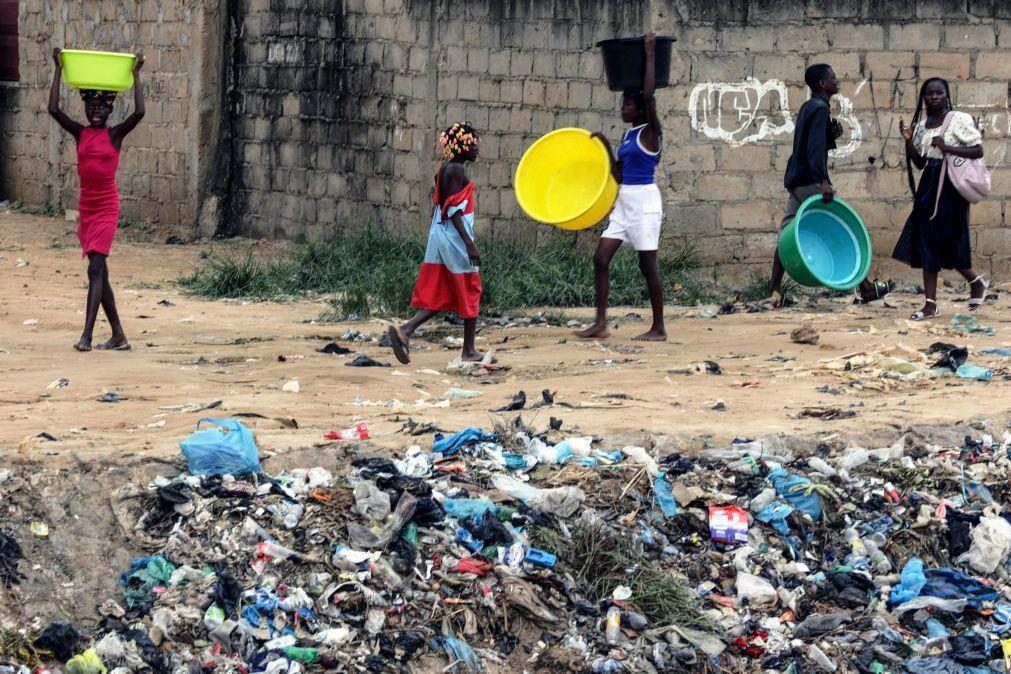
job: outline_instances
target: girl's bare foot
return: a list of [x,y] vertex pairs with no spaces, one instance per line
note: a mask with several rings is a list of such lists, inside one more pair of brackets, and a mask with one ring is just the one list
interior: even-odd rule
[[83,337],[78,343],[74,344],[73,348],[80,352],[89,352],[92,350],[92,346],[89,340],[85,340]]
[[650,329],[652,330],[632,338],[636,341],[653,341],[658,342],[667,340],[666,332],[662,329]]
[[593,338],[605,338],[609,336],[609,331],[606,323],[601,323],[595,322],[587,328],[579,331],[575,331],[574,335],[580,338],[586,339]]
[[409,339],[403,333],[399,327],[391,326],[388,330],[387,334],[395,356],[400,363],[407,364],[410,362],[409,348]]
[[[468,362],[480,362],[484,360],[485,354],[480,352],[474,351],[468,352],[461,352],[461,361]],[[498,361],[492,357],[491,362],[492,364]]]
[[99,350],[116,350],[123,351],[132,349],[125,336],[114,336],[104,343],[97,345],[95,348]]

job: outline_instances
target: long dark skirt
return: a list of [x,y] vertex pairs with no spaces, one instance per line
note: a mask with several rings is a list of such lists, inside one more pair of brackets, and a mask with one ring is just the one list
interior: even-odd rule
[[936,200],[942,160],[930,158],[920,177],[913,209],[896,244],[892,257],[913,267],[935,272],[945,269],[971,269],[971,251],[969,229],[969,204],[960,194],[946,175],[936,216],[931,220]]

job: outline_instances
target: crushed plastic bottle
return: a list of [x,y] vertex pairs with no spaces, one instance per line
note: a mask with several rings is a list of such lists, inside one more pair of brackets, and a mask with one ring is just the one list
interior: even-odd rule
[[816,644],[811,644],[806,655],[823,671],[830,672],[835,672],[838,668],[837,664],[827,657],[823,651]]
[[605,619],[605,638],[608,644],[613,646],[618,644],[621,636],[621,610],[617,607],[613,606],[608,609]]

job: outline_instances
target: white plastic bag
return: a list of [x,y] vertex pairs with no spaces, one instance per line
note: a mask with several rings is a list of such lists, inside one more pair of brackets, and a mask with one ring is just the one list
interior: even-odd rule
[[995,509],[988,508],[977,526],[973,528],[971,533],[972,543],[970,549],[958,558],[959,563],[967,563],[971,568],[980,573],[992,574],[1008,557],[1011,552],[1011,523],[1003,519]]

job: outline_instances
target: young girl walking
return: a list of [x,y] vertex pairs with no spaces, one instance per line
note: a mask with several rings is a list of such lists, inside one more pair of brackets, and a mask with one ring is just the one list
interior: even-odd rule
[[593,260],[595,276],[596,313],[594,322],[588,328],[574,333],[581,338],[605,338],[609,333],[606,317],[609,291],[609,266],[614,255],[623,244],[631,245],[638,253],[640,270],[646,281],[652,312],[652,324],[648,331],[634,338],[641,341],[663,341],[667,338],[663,316],[663,288],[658,269],[657,256],[662,220],[662,196],[654,181],[655,170],[660,158],[662,133],[655,105],[655,34],[644,35],[645,69],[642,91],[625,90],[620,111],[622,121],[633,125],[625,133],[616,157],[606,137],[599,133],[592,134],[604,143],[611,157],[612,173],[620,184],[617,198],[606,229],[601,235]]
[[94,327],[100,307],[104,310],[112,331],[111,339],[95,347],[101,350],[129,350],[130,346],[122,327],[109,278],[107,261],[118,225],[120,208],[116,176],[123,139],[138,125],[145,113],[140,71],[145,59],[139,52],[133,67],[135,110],[124,122],[111,128],[106,127],[116,94],[108,91],[84,90],[80,92],[84,101],[87,125],[83,125],[71,119],[59,106],[62,67],[59,49],[53,49],[55,69],[47,111],[76,140],[79,178],[79,217],[78,236],[82,249],[82,257],[88,257],[88,290],[84,330],[74,348],[79,351],[91,351]]
[[479,271],[480,255],[474,242],[475,187],[466,174],[465,162],[475,162],[479,155],[479,138],[475,129],[466,123],[456,123],[440,135],[440,142],[447,160],[435,175],[434,210],[426,251],[411,298],[411,305],[419,311],[401,326],[388,328],[389,340],[397,360],[405,365],[410,362],[410,339],[418,327],[442,311],[455,311],[464,321],[464,338],[461,358],[465,361],[481,361],[485,356],[474,348],[482,288]]
[[[970,159],[983,158],[981,135],[970,115],[952,109],[948,84],[944,79],[934,77],[925,81],[920,90],[916,110],[909,128],[900,118],[900,132],[905,141],[910,188],[914,193],[914,205],[892,254],[893,258],[923,271],[924,306],[910,316],[911,320],[927,320],[939,315],[936,296],[938,274],[941,269],[956,269],[970,285],[969,311],[974,311],[984,304],[988,281],[972,269],[969,229],[969,204],[961,195],[947,175],[941,185],[941,171],[945,154]],[[914,191],[911,164],[922,170],[919,185]],[[925,119],[920,119],[924,106],[927,114]]]

